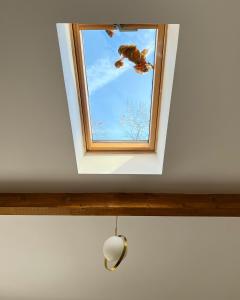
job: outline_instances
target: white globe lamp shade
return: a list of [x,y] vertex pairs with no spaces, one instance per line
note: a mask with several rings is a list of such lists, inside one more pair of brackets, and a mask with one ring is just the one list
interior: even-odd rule
[[114,235],[116,236],[112,236],[105,241],[103,247],[103,253],[105,258],[110,262],[114,262],[118,261],[120,257],[123,252],[124,246],[124,242],[122,238],[118,236]]

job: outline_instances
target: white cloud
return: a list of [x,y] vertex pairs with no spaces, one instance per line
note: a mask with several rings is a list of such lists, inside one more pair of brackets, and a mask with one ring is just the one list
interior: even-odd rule
[[116,69],[113,62],[108,58],[103,58],[98,60],[97,59],[96,63],[89,67],[88,72],[87,70],[88,80],[88,84],[89,94],[93,93],[93,92],[109,83],[110,82],[114,80],[122,74],[127,70],[128,70],[130,65],[129,64],[125,64],[123,68],[119,69]]

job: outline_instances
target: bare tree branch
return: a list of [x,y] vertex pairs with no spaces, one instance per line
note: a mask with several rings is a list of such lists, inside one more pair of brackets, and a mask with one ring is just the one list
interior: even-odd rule
[[144,140],[148,139],[149,132],[150,112],[148,107],[146,103],[142,101],[137,102],[129,101],[128,101],[126,105],[126,111],[121,117],[120,122],[121,126],[123,126],[125,130],[127,135],[133,140],[137,141],[140,140]]

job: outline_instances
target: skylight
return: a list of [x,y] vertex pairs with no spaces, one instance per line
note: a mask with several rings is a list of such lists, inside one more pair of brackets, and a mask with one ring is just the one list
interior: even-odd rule
[[112,25],[93,25],[73,24],[74,37],[79,84],[79,89],[84,127],[86,146],[86,150],[155,150],[156,136],[160,98],[160,90],[162,74],[162,65],[164,50],[164,41],[165,25],[125,25],[120,27]]

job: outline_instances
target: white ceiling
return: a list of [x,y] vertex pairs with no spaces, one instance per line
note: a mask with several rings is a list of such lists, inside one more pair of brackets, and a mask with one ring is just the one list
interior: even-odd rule
[[[238,1],[205,0],[193,1],[166,0],[162,1],[150,0],[127,1],[93,0],[84,1],[78,0],[58,1],[0,0],[0,144],[0,191],[10,192],[25,191],[57,191],[61,192],[102,191],[199,192],[240,192],[240,150],[239,127],[240,123],[239,62],[240,45],[239,32],[240,25],[239,10],[240,6]],[[164,167],[164,174],[160,176],[127,176],[123,175],[79,176],[77,172],[66,98],[55,26],[56,22],[74,22],[72,21],[102,23],[154,22],[181,23],[179,43]]]
[[[208,0],[191,1],[167,0],[112,1],[108,0],[66,1],[0,0],[0,191],[11,192],[49,191],[64,192],[88,191],[213,192],[240,192],[239,85],[240,22],[238,1]],[[238,218],[188,218],[126,217],[120,218],[120,231],[129,237],[129,254],[117,273],[111,274],[103,270],[101,249],[103,241],[112,233],[113,217],[72,217],[0,216],[0,300],[116,300],[120,299],[143,300],[203,300],[238,300],[240,296],[239,280],[240,276],[240,242],[239,238],[240,222]],[[70,22],[116,23],[143,22],[181,23],[181,27],[168,135],[167,140],[164,176],[78,176],[76,166],[56,32],[55,22]]]

